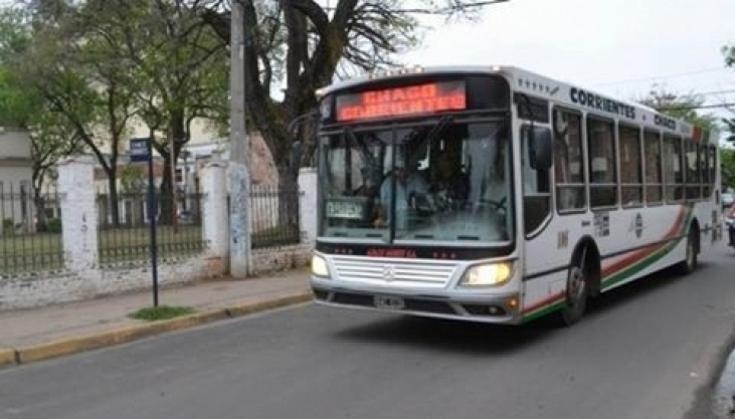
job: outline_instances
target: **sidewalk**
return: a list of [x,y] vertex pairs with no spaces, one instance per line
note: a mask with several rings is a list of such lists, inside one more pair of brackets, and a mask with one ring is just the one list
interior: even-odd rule
[[[14,354],[15,362],[24,361],[19,353],[25,348],[44,346],[53,343],[57,344],[72,340],[89,339],[97,336],[108,335],[110,342],[80,347],[76,350],[61,351],[67,353],[133,340],[140,337],[196,325],[220,318],[232,317],[274,307],[308,301],[311,294],[308,284],[309,269],[299,269],[266,276],[239,280],[202,281],[191,285],[160,290],[158,302],[162,305],[189,306],[197,312],[185,322],[175,320],[152,322],[131,319],[126,316],[138,309],[152,305],[151,289],[141,292],[35,309],[0,312],[0,353],[6,347]],[[151,329],[149,324],[172,322],[172,327]],[[131,333],[145,328],[150,329],[144,333]],[[114,331],[121,331],[120,336],[114,336]]]

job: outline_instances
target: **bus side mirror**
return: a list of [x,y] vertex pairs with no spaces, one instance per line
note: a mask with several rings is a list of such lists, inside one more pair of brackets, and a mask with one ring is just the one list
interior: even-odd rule
[[547,170],[551,168],[552,162],[552,140],[550,130],[546,128],[536,128],[531,131],[530,146],[531,155],[530,158],[530,167],[536,170]]

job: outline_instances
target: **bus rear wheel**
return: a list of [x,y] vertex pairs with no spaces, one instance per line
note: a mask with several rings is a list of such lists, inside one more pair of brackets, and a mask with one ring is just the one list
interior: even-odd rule
[[677,269],[679,273],[685,275],[690,273],[697,269],[698,261],[697,236],[698,232],[696,228],[691,228],[687,238],[685,259],[677,265]]
[[587,303],[589,281],[583,263],[584,258],[580,258],[580,260],[575,262],[570,268],[566,288],[566,299],[565,304],[560,313],[561,321],[563,325],[570,326],[580,321],[584,314]]

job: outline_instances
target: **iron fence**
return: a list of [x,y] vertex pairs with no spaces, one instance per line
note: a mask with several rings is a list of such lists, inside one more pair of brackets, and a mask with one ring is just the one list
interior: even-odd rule
[[251,242],[252,248],[265,248],[300,243],[299,214],[299,192],[297,188],[281,188],[273,186],[253,185],[250,190],[251,206]]
[[[143,193],[119,194],[115,202],[106,194],[98,194],[97,201],[99,218],[98,241],[100,265],[108,265],[129,262],[147,261],[150,257],[150,218],[147,202],[147,195]],[[158,257],[163,260],[172,258],[197,254],[204,250],[205,246],[202,233],[201,213],[203,194],[178,194],[174,202],[170,196],[157,194],[155,213]]]
[[21,183],[20,187],[16,188],[11,184],[3,188],[3,182],[0,182],[0,277],[15,274],[59,269],[63,267],[63,249],[61,231],[61,219],[59,194],[55,191],[48,190],[44,192],[32,190],[27,183]]

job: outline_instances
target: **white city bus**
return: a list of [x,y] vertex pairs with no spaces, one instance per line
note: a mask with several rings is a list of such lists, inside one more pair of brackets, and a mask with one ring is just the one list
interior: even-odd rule
[[318,237],[312,263],[311,283],[317,302],[328,305],[470,321],[518,324],[555,312],[568,325],[580,320],[589,298],[674,264],[686,273],[696,268],[698,255],[721,239],[717,135],[648,109],[513,67],[463,67],[403,70],[397,74],[339,83],[320,90],[320,123],[318,137]]

